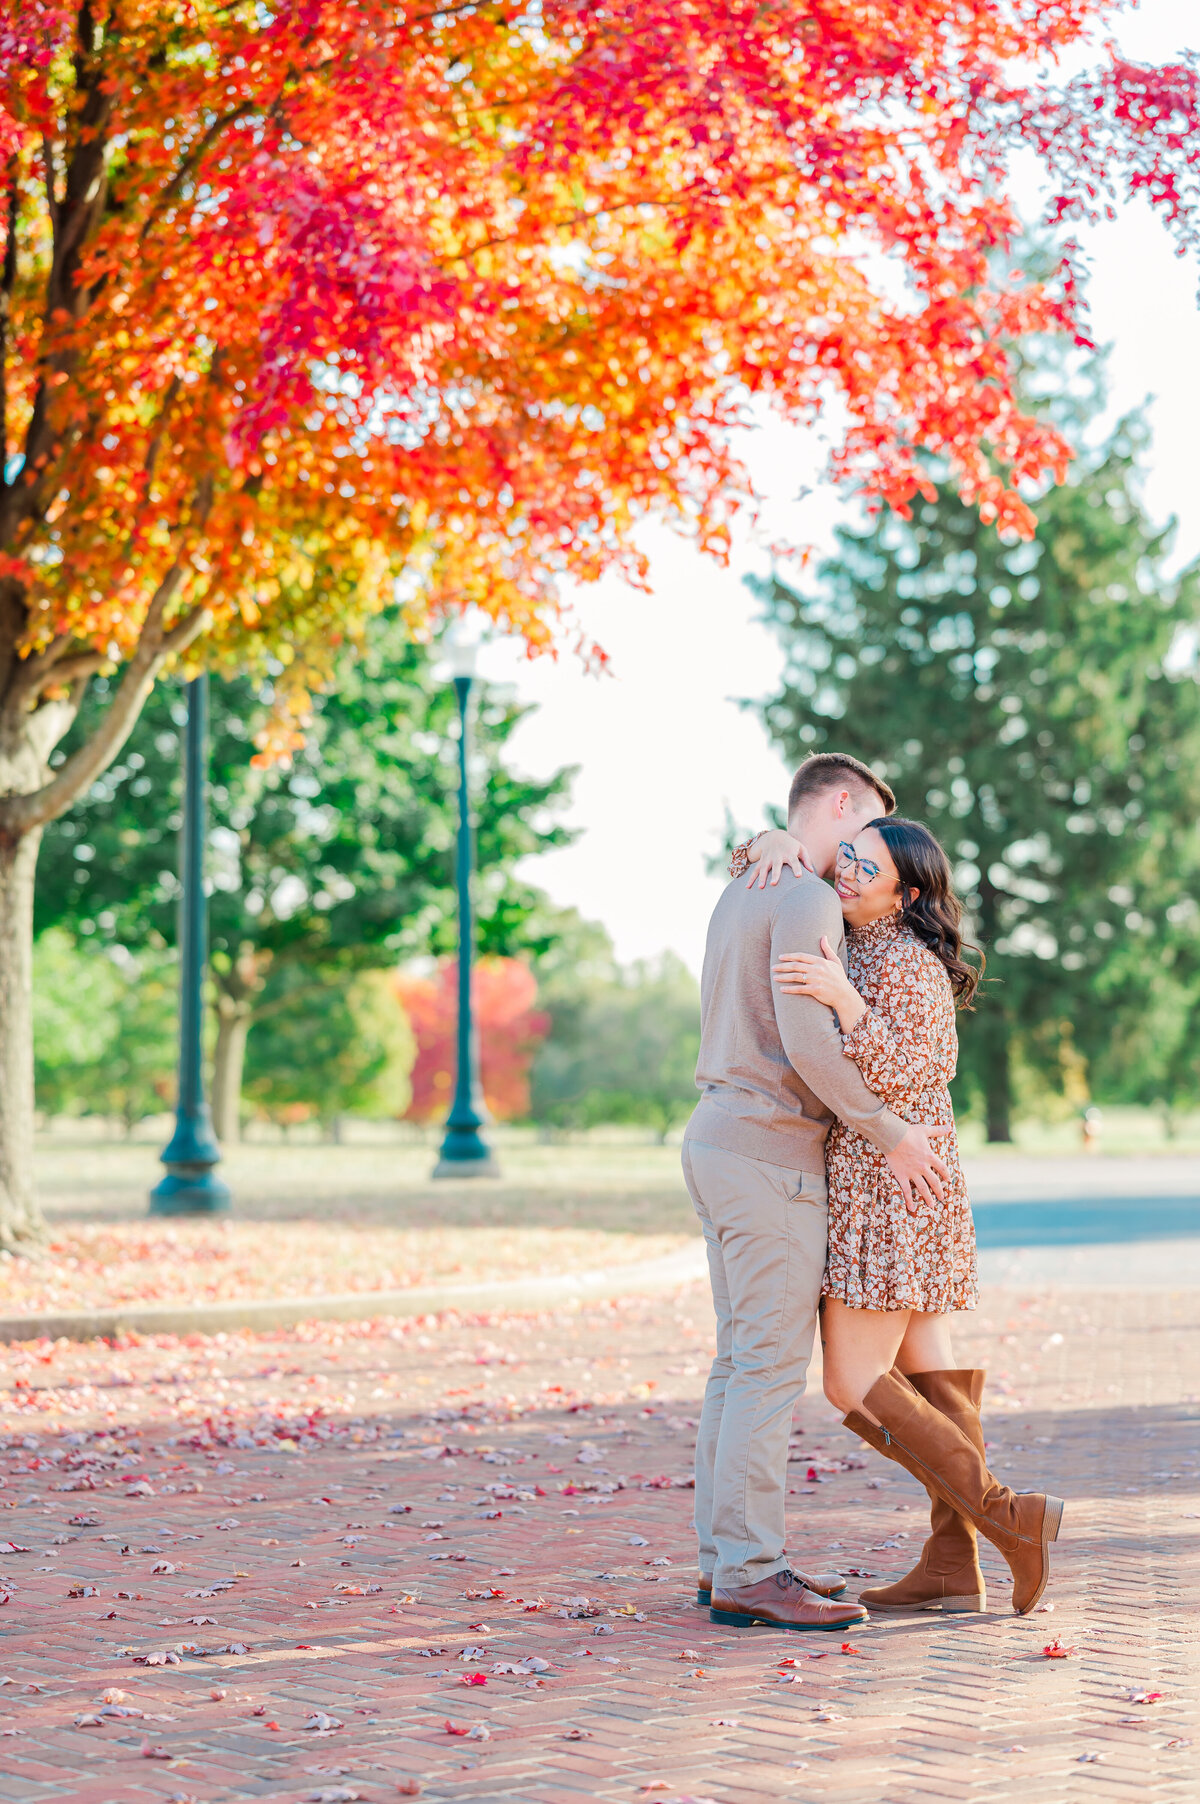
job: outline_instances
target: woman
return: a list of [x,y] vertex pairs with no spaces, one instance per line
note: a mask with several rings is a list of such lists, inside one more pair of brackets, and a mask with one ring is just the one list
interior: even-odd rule
[[[916,1475],[930,1491],[932,1532],[913,1571],[896,1583],[862,1592],[864,1606],[901,1611],[977,1611],[986,1607],[985,1584],[978,1560],[976,1528],[994,1542],[1013,1569],[1013,1609],[1027,1614],[1042,1595],[1049,1573],[1047,1544],[1056,1538],[1063,1504],[1040,1494],[1015,1495],[987,1472],[979,1413],[985,1374],[954,1367],[949,1316],[978,1302],[974,1229],[955,1137],[942,1142],[948,1177],[933,1204],[903,1195],[881,1152],[839,1120],[827,1140],[829,1255],[823,1287],[822,1325],[825,1393],[863,1440]],[[783,993],[812,996],[835,1011],[849,1056],[872,1089],[904,1120],[953,1125],[949,1086],[958,1059],[954,1007],[971,1007],[983,969],[963,960],[962,915],[945,852],[926,826],[893,816],[876,819],[838,853],[835,883],[847,929],[847,970],[824,939],[821,956],[800,953],[781,958],[773,971]],[[736,876],[757,860],[759,882],[807,855],[792,836],[774,831],[736,850],[730,872]]]

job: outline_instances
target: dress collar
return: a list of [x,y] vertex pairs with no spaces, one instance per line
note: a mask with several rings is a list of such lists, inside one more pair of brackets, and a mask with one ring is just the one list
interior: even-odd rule
[[896,937],[902,929],[903,923],[899,911],[894,911],[861,927],[847,927],[847,938],[857,948],[871,948],[885,944]]

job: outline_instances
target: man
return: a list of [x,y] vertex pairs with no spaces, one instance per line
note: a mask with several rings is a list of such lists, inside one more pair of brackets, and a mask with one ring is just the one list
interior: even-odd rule
[[844,929],[837,896],[828,882],[840,841],[851,841],[869,821],[896,808],[891,788],[863,764],[838,753],[808,758],[792,778],[788,830],[805,845],[815,870],[784,871],[771,887],[735,880],[726,887],[711,919],[702,978],[702,1035],[696,1081],[703,1094],[686,1129],[683,1151],[684,1176],[705,1235],[717,1322],[717,1352],[706,1388],[696,1452],[695,1517],[700,1549],[700,1600],[709,1590],[712,1620],[732,1624],[770,1623],[794,1629],[843,1629],[866,1618],[862,1608],[835,1600],[844,1585],[837,1574],[809,1579],[792,1571],[785,1550],[786,1462],[792,1410],[803,1389],[813,1343],[826,1253],[825,1140],[836,1115],[881,1148],[901,1184],[927,1197],[946,1173],[930,1142],[940,1130],[906,1123],[886,1108],[844,1054],[833,1013],[809,997],[783,995],[772,982],[771,964],[782,952],[820,951],[822,935],[844,960]]

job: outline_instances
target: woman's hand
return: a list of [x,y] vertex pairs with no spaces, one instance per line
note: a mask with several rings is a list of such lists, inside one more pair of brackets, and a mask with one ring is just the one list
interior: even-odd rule
[[806,846],[783,829],[767,829],[750,844],[748,855],[752,866],[747,888],[753,888],[756,881],[760,889],[770,883],[776,885],[784,868],[790,868],[798,878],[803,870],[815,871]]
[[771,970],[783,994],[808,996],[836,1011],[843,1032],[848,1032],[866,1010],[867,1005],[850,981],[826,937],[821,937],[821,956],[804,953],[782,955]]

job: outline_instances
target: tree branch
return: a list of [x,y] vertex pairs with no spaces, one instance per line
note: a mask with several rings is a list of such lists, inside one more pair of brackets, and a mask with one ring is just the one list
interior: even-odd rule
[[239,118],[259,109],[259,103],[247,99],[225,114],[218,117],[192,146],[165,187],[156,199],[145,220],[140,236],[142,241],[147,237],[160,216],[180,194],[188,176],[227,127]]
[[60,222],[60,209],[57,192],[57,174],[53,141],[48,134],[43,133],[42,144],[45,196],[53,234],[57,238]]
[[7,214],[3,266],[0,275],[0,491],[7,487],[8,362],[11,309],[17,274],[17,230],[19,207],[19,161],[14,155],[9,160],[7,171]]
[[68,687],[97,673],[112,661],[107,654],[97,651],[90,651],[63,658],[44,670],[33,694],[37,695],[50,686],[64,685]]
[[59,633],[42,651],[15,660],[14,675],[4,696],[0,719],[8,730],[19,730],[21,717],[49,685],[62,682],[69,683],[92,675],[110,661],[105,655],[91,648],[81,649],[72,655],[72,648],[77,643],[72,633]]
[[0,829],[13,836],[28,832],[61,815],[112,762],[132,732],[145,701],[162,667],[172,656],[186,649],[210,625],[211,615],[205,607],[193,609],[167,631],[163,631],[161,621],[185,574],[179,563],[165,576],[152,602],[138,646],[128,664],[119,689],[95,734],[36,792],[0,799]]

